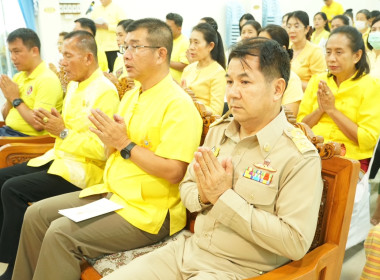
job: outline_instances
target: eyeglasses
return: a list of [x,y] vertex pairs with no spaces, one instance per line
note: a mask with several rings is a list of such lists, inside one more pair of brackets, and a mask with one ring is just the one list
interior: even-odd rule
[[132,53],[137,53],[139,49],[148,48],[160,48],[160,46],[154,46],[138,45],[121,45],[119,49],[119,52],[122,54],[124,54],[127,50],[131,52]]

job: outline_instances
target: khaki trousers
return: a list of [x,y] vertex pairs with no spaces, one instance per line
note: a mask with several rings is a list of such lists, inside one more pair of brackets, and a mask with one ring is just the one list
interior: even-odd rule
[[82,222],[76,223],[58,214],[58,210],[83,205],[101,198],[100,194],[85,198],[79,198],[79,191],[46,199],[36,203],[29,207],[25,216],[12,280],[26,280],[30,279],[39,280],[80,280],[80,264],[83,256],[94,258],[103,254],[108,254],[140,247],[155,243],[168,235],[170,227],[169,214],[157,235],[147,233],[135,227],[114,212],[87,220]]
[[239,280],[251,277],[258,276],[258,274],[247,268],[243,268],[228,260],[214,255],[201,249],[196,245],[194,236],[186,239],[182,236],[177,240],[167,245],[152,252],[135,259],[125,266],[124,266],[103,278],[103,280],[160,280],[183,280],[187,279],[196,280]]

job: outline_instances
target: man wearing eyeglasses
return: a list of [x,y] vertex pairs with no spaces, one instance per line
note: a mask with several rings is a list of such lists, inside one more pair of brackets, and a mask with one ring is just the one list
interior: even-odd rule
[[[126,93],[121,102],[118,113],[111,119],[99,110],[92,110],[92,114],[89,118],[97,128],[91,129],[107,147],[109,155],[103,175],[104,183],[90,187],[86,190],[45,200],[34,204],[28,208],[24,221],[13,279],[35,279],[76,280],[80,278],[80,264],[83,256],[93,258],[102,255],[149,245],[177,232],[185,226],[186,212],[180,198],[178,187],[199,144],[202,130],[202,121],[191,99],[172,78],[169,71],[169,65],[173,39],[170,29],[165,23],[157,19],[141,19],[128,25],[125,47],[124,61],[129,77],[138,81],[141,85]],[[58,210],[87,204],[106,196],[106,197],[124,207],[120,210],[77,223],[58,214]]]

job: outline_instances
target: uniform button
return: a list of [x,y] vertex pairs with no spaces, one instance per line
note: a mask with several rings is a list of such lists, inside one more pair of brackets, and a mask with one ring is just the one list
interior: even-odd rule
[[250,196],[252,200],[254,197],[254,195],[252,194]]
[[267,143],[265,144],[264,145],[264,150],[265,152],[269,152],[271,148],[269,144]]

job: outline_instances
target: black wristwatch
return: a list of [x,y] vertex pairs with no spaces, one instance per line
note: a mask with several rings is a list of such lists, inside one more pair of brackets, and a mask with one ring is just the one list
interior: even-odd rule
[[129,144],[124,148],[120,151],[120,155],[125,159],[129,159],[131,155],[131,151],[134,147],[135,145],[136,147],[136,143],[132,142]]
[[13,100],[12,103],[13,107],[15,108],[20,105],[20,104],[24,102],[21,98],[17,98]]

